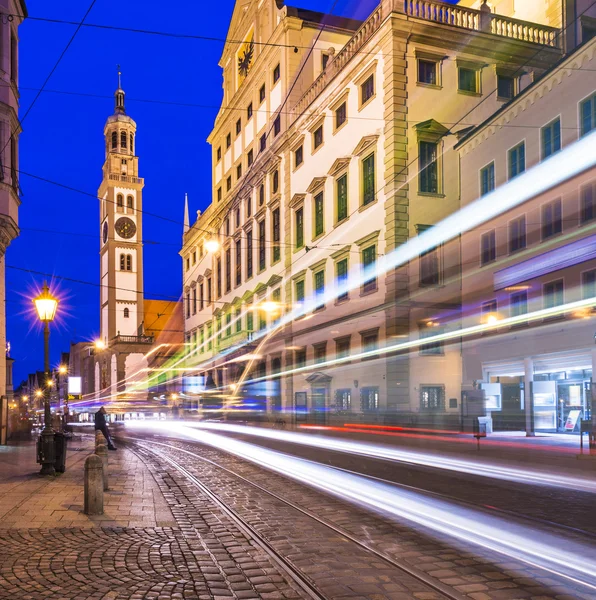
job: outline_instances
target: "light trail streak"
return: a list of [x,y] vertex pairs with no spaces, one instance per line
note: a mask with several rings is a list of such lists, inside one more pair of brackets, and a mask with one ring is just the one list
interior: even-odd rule
[[596,591],[596,549],[593,545],[565,537],[542,528],[530,526],[514,520],[510,517],[504,518],[452,502],[357,475],[279,452],[204,431],[199,432],[187,426],[174,423],[144,423],[130,422],[126,425],[133,430],[153,430],[163,434],[165,428],[170,433],[217,448],[287,477],[363,507],[414,523],[434,532],[461,540],[534,566]]
[[418,465],[440,469],[465,473],[485,477],[533,485],[552,486],[592,493],[596,493],[596,480],[592,479],[553,474],[540,471],[533,471],[526,468],[509,467],[491,463],[438,456],[433,454],[400,449],[358,441],[340,440],[331,437],[292,432],[229,424],[201,422],[199,423],[186,423],[185,428],[236,433],[351,454]]

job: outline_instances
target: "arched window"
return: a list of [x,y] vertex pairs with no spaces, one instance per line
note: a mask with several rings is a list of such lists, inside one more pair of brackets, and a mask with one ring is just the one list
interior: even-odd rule
[[129,308],[124,308],[124,318],[129,318],[130,313]]
[[126,270],[128,271],[132,271],[132,255],[128,254],[126,257]]
[[117,147],[117,132],[115,131],[113,131],[111,135],[111,143],[112,149],[116,149]]
[[133,211],[134,209],[134,200],[132,196],[130,194],[127,198],[127,209],[130,209],[128,210]]
[[260,206],[264,204],[265,198],[265,191],[264,184],[261,184],[259,188],[259,204]]
[[127,135],[125,131],[122,131],[121,133],[120,144],[121,148],[122,148],[126,149],[127,145]]
[[130,150],[134,155],[134,136],[131,132],[130,135]]
[[122,194],[118,194],[117,197],[117,210],[121,212],[124,206],[124,201],[123,196]]
[[273,174],[273,183],[272,185],[274,194],[278,192],[279,186],[279,172],[277,169]]
[[124,272],[126,264],[125,266],[126,259],[124,254],[120,254],[120,270]]

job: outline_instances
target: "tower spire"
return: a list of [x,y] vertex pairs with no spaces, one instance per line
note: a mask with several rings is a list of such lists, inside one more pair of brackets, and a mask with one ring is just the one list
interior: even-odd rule
[[183,235],[187,233],[190,228],[189,217],[188,200],[188,196],[186,192],[185,195],[184,217]]
[[115,93],[115,112],[121,114],[125,114],[125,110],[124,99],[125,93],[122,88],[121,81],[121,69],[119,64],[117,65],[118,79],[118,87]]

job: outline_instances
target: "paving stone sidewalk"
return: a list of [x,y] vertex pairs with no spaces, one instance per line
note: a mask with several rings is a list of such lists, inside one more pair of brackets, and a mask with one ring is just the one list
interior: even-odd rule
[[[90,517],[83,513],[83,488],[84,460],[94,448],[93,436],[77,436],[69,445],[66,473],[52,477],[41,477],[35,459],[35,443],[29,442],[0,447],[0,600],[115,600],[172,599],[211,600],[221,598],[266,599],[303,598],[293,583],[285,580],[266,555],[239,532],[225,529],[209,503],[204,503],[203,514],[198,514],[192,500],[173,487],[167,490],[167,496],[143,461],[134,453],[124,448],[109,453],[110,468],[109,491],[104,494],[104,515]],[[262,583],[251,570],[254,566],[268,577],[267,589],[262,589]]]

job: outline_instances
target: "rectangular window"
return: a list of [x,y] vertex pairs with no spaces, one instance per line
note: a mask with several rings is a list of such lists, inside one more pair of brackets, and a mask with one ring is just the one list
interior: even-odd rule
[[420,410],[424,412],[436,412],[445,410],[444,389],[442,386],[420,386]]
[[496,260],[496,232],[493,228],[493,230],[484,233],[481,237],[481,266],[488,264]]
[[189,319],[191,315],[191,301],[190,292],[187,292],[186,295],[186,318]]
[[267,315],[264,310],[259,310],[257,311],[258,319],[258,325],[259,331],[261,331],[267,328]]
[[339,129],[346,121],[347,117],[347,106],[345,101],[335,110],[335,129]]
[[252,200],[249,196],[246,201],[246,214],[247,218],[251,216],[252,214]]
[[325,307],[323,300],[325,290],[324,279],[324,270],[319,270],[314,276],[315,299],[317,303],[315,310],[318,310]]
[[222,294],[222,264],[221,257],[217,257],[216,262],[216,298],[220,298]]
[[326,342],[321,343],[313,345],[314,353],[314,364],[320,364],[326,362]]
[[280,228],[280,209],[276,208],[272,213],[273,243],[272,258],[272,262],[274,263],[280,260],[281,256],[280,249],[280,237],[281,233]]
[[429,85],[438,85],[438,79],[437,75],[438,69],[438,63],[435,61],[419,59],[418,62],[418,82]]
[[542,238],[546,239],[562,232],[562,204],[560,198],[542,206]]
[[[378,331],[370,331],[372,332],[361,333],[361,344],[363,352],[375,352],[378,348],[378,344],[379,338]],[[374,354],[372,357],[368,357],[368,359],[374,358]]]
[[226,136],[226,149],[230,148],[231,146],[231,133],[228,133]]
[[508,162],[509,180],[525,171],[525,144],[523,141],[522,143],[508,151]]
[[295,354],[295,359],[296,367],[299,368],[304,368],[306,365],[306,350],[298,350]]
[[[348,281],[348,259],[346,258],[341,260],[336,263],[336,279],[338,290],[340,290],[346,286]],[[349,299],[349,294],[348,290],[338,294],[336,301],[339,303],[343,302]]]
[[259,239],[258,243],[259,245],[259,271],[263,271],[266,266],[266,257],[265,234],[265,220],[263,219],[258,223]]
[[323,52],[321,56],[321,66],[323,71],[325,70],[329,61],[330,55],[327,53]]
[[203,327],[201,327],[199,331],[200,347],[200,353],[203,353],[205,349],[204,347],[205,339],[205,331]]
[[551,308],[563,305],[564,303],[564,284],[562,279],[544,284],[543,289],[544,308]]
[[350,354],[350,336],[345,336],[347,337],[336,339],[336,358],[347,358]]
[[509,252],[512,253],[520,250],[526,248],[526,219],[524,214],[509,223]]
[[239,239],[235,241],[235,268],[236,274],[235,283],[236,287],[241,285],[242,279],[242,259],[241,244],[241,240]]
[[374,153],[366,157],[362,162],[362,194],[363,192],[362,204],[367,205],[373,202],[376,196],[375,183],[375,155]]
[[225,261],[226,267],[225,265],[226,270],[225,277],[225,285],[226,293],[231,291],[232,268],[231,261],[231,248],[227,248],[225,252]]
[[273,323],[276,324],[279,322],[282,313],[281,300],[281,288],[276,288],[272,293],[272,300],[275,306],[277,307],[274,313]]
[[580,211],[580,218],[582,224],[593,220],[596,216],[595,193],[594,194],[595,188],[594,184],[589,184],[581,188],[580,193],[580,200],[581,206]]
[[197,291],[196,286],[192,288],[192,314],[195,315],[197,311]]
[[248,151],[247,156],[247,163],[249,167],[253,164],[254,160],[254,156],[253,151],[252,149]]
[[335,408],[336,412],[347,412],[351,411],[351,388],[343,388],[335,390]]
[[361,106],[370,100],[374,95],[374,75],[370,75],[360,86],[361,90]]
[[266,134],[262,134],[259,141],[259,149],[261,152],[265,150],[266,146]]
[[229,313],[226,313],[226,332],[225,334],[228,338],[232,333],[232,329],[231,324],[232,316],[231,312],[227,312]]
[[302,207],[295,211],[295,222],[296,248],[302,248],[304,245],[304,230],[303,211]]
[[481,319],[483,324],[490,323],[491,321],[491,317],[494,319],[497,315],[497,299],[488,301],[482,303],[481,308]]
[[[444,355],[443,341],[433,341],[426,343],[420,343],[419,354],[422,355]],[[440,334],[443,332],[442,328],[427,325],[426,323],[419,327],[419,336],[420,340],[431,338]]]
[[322,191],[316,195],[314,199],[315,226],[313,240],[324,233],[324,198]]
[[204,284],[200,282],[199,287],[199,309],[201,312],[204,308]]
[[508,100],[512,99],[515,94],[515,78],[510,76],[503,75],[497,74],[497,95],[499,99]]
[[362,262],[364,274],[365,277],[369,277],[364,283],[362,287],[362,293],[367,293],[377,290],[376,264],[376,246],[371,246],[362,250]]
[[585,135],[596,128],[596,94],[584,101],[580,104],[581,136]]
[[301,145],[300,147],[295,150],[294,155],[295,168],[299,167],[302,164],[303,160],[303,146]]
[[595,298],[596,296],[596,269],[588,271],[582,273],[582,299]]
[[252,102],[248,104],[247,111],[247,120],[249,120],[252,118],[253,114],[253,107]]
[[478,93],[478,71],[474,69],[459,67],[458,72],[458,90],[471,93]]
[[212,302],[212,281],[210,277],[206,280],[207,300],[207,305],[210,305]]
[[522,315],[527,314],[527,291],[524,290],[510,295],[510,304],[511,316],[514,317]]
[[561,149],[561,128],[560,119],[557,119],[541,129],[542,160],[557,152]]
[[218,341],[222,339],[222,316],[220,315],[216,317],[216,333],[217,339]]
[[321,125],[314,131],[313,136],[313,141],[314,149],[316,149],[322,145],[323,141],[323,126]]
[[480,174],[481,196],[483,196],[487,194],[495,189],[495,163],[493,162],[481,169]]
[[360,395],[361,411],[364,413],[371,413],[378,412],[379,408],[379,388],[375,386],[369,386],[361,388]]
[[295,282],[295,299],[296,303],[302,304],[304,302],[305,296],[305,282],[304,280],[300,280]]
[[236,176],[238,181],[241,178],[242,174],[242,166],[243,165],[239,164],[237,166],[237,171]]
[[436,247],[425,252],[420,255],[420,286],[432,286],[440,284],[440,270],[439,249]]
[[274,67],[273,72],[273,83],[275,84],[280,78],[280,65],[279,63]]
[[216,154],[217,158],[217,162],[219,162],[221,160],[222,154],[221,146],[217,148]]
[[207,348],[208,350],[212,350],[213,344],[213,326],[211,322],[210,321],[207,325]]
[[222,189],[220,186],[217,190],[217,200],[218,202],[222,200]]
[[281,130],[281,124],[280,117],[279,115],[275,118],[274,123],[274,136],[280,135],[279,134]]
[[241,132],[242,127],[241,120],[242,119],[238,119],[236,122],[236,126],[235,127],[236,131],[236,135],[239,135]]
[[261,103],[265,100],[266,92],[265,84],[263,84],[260,89],[259,92],[259,103]]
[[226,191],[230,191],[232,187],[232,180],[231,176],[228,176],[226,180]]
[[246,323],[247,331],[250,332],[254,331],[254,315],[253,310],[249,309],[247,309],[246,314]]
[[348,210],[347,173],[337,179],[336,184],[337,217],[337,222],[342,221],[348,217]]
[[436,143],[421,141],[419,144],[419,159],[420,163],[419,186],[419,191],[425,193],[438,193],[438,144]]
[[253,240],[252,233],[253,235],[252,229],[247,232],[246,239],[247,237],[246,258],[246,272],[247,280],[251,278],[253,274]]
[[242,318],[241,309],[242,308],[238,307],[235,310],[235,325],[236,333],[240,333],[242,330]]

